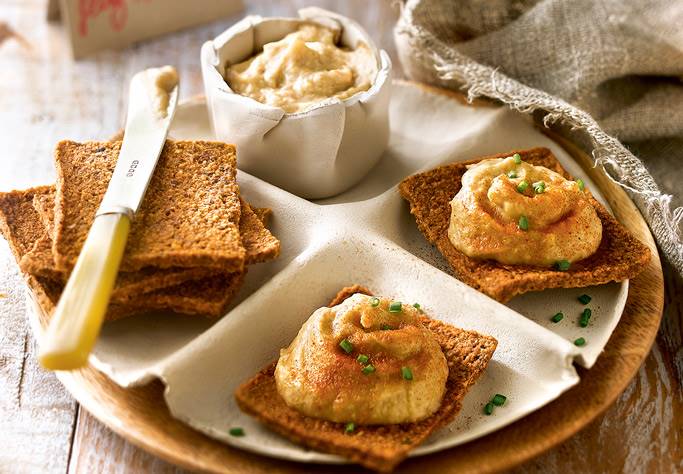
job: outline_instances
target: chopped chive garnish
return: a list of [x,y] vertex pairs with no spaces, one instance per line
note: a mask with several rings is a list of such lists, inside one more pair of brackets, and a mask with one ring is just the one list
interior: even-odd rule
[[489,402],[484,407],[484,412],[486,415],[490,415],[493,413],[494,407],[493,403]]
[[245,435],[244,429],[240,427],[230,428],[229,433],[230,435],[236,437],[241,437]]
[[514,170],[512,170],[508,172],[507,175],[510,179],[513,179],[518,177],[517,172]]
[[557,323],[561,321],[564,317],[563,313],[561,312],[559,312],[555,314],[551,319],[552,322]]
[[519,153],[515,153],[513,156],[513,158],[516,164],[521,164],[522,160],[520,155]]
[[421,310],[421,305],[419,303],[415,303],[414,302],[413,307],[419,310]]
[[575,345],[580,347],[581,346],[585,345],[586,341],[583,337],[577,338],[574,342]]
[[570,263],[568,260],[561,260],[556,262],[556,266],[557,270],[561,271],[565,271],[569,270],[571,264]]
[[345,433],[349,434],[354,432],[355,430],[355,424],[351,422],[349,423],[347,423],[345,427]]
[[528,220],[526,216],[523,215],[519,217],[518,223],[518,227],[520,230],[527,231],[529,226]]
[[492,403],[496,406],[503,406],[507,399],[505,395],[499,394],[497,394],[492,398],[491,403]]
[[539,181],[532,184],[533,188],[536,194],[540,194],[544,192],[546,187],[545,182],[541,181]]
[[380,329],[383,330],[390,330],[391,328],[391,326],[390,325],[386,323],[382,323],[380,326]]
[[585,188],[585,184],[582,179],[580,179],[580,178],[576,180],[576,182],[580,190],[583,191]]
[[578,297],[578,301],[585,305],[589,303],[592,299],[589,295],[585,294],[582,294],[582,295]]
[[369,358],[368,356],[364,354],[361,354],[357,356],[357,361],[362,364],[367,364],[369,360]]
[[353,346],[348,339],[343,339],[339,344],[340,347],[348,354],[350,354],[353,350]]
[[401,371],[403,379],[408,380],[413,380],[413,376],[412,372],[410,368],[405,366],[401,368]]
[[375,372],[375,367],[371,364],[367,364],[369,365],[364,366],[361,370],[363,374],[367,375],[371,373]]
[[529,183],[525,180],[522,180],[517,186],[517,191],[521,193],[524,193],[527,189],[529,187]]
[[389,312],[393,313],[397,313],[402,311],[402,303],[398,301],[393,301],[389,306]]
[[592,314],[592,313],[591,309],[587,308],[585,308],[581,315],[579,322],[579,325],[584,328],[588,326],[589,320]]
[[376,307],[379,306],[380,303],[380,299],[376,297],[371,297],[369,301],[372,307]]

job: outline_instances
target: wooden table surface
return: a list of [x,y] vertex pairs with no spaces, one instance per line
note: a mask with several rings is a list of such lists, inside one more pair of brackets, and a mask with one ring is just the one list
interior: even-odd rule
[[[182,76],[182,98],[202,93],[198,54],[200,45],[239,19],[241,15],[152,41],[118,52],[104,52],[79,62],[72,61],[62,25],[45,22],[46,0],[0,0],[0,164],[0,191],[53,182],[52,148],[59,139],[104,139],[119,129],[124,117],[126,85],[134,72],[143,68],[174,63]],[[165,473],[181,470],[132,446],[82,410],[51,373],[43,371],[36,362],[36,345],[27,322],[23,284],[5,242],[0,238],[0,472],[62,472],[77,473],[136,472]],[[683,327],[683,280],[665,267],[666,294],[664,319],[655,346],[637,375],[615,404],[600,418],[564,444],[514,470],[519,473],[541,472],[670,473],[683,472],[683,351],[681,331]],[[319,0],[314,3],[357,19],[394,58],[395,70],[401,71],[394,54],[392,30],[398,11],[395,3],[388,0],[365,1]],[[246,1],[248,11],[265,15],[292,15],[308,1]]]

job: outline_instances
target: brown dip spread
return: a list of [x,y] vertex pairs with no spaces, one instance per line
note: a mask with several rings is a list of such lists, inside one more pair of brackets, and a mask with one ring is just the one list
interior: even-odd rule
[[390,311],[391,301],[357,294],[332,308],[320,308],[309,318],[288,348],[282,350],[275,372],[277,390],[288,405],[306,415],[331,421],[362,424],[390,424],[418,421],[431,415],[440,407],[449,370],[440,346],[431,333],[419,321],[419,310],[411,306],[394,302],[394,312]]
[[359,92],[369,90],[378,72],[377,60],[367,44],[361,43],[353,50],[337,46],[335,42],[335,31],[329,28],[309,23],[303,23],[298,30],[287,35],[281,40],[265,44],[262,52],[243,62],[228,66],[226,72],[226,81],[234,92],[251,98],[259,102],[284,109],[288,114],[304,111],[329,98],[346,99]]
[[151,68],[145,71],[147,76],[148,83],[150,87],[156,113],[163,119],[167,116],[171,91],[178,85],[179,78],[176,69],[171,66],[164,66],[159,68]]
[[602,224],[589,200],[589,193],[583,189],[583,183],[566,180],[560,175],[544,167],[536,166],[521,161],[519,154],[513,157],[485,160],[471,166],[462,178],[462,187],[451,202],[451,213],[448,236],[453,246],[470,257],[495,260],[505,264],[523,264],[541,266],[550,266],[562,261],[574,262],[592,255],[599,247],[602,236]]

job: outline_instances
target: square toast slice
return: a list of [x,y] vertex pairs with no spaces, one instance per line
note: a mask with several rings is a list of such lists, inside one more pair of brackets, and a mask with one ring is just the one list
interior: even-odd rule
[[[6,239],[15,258],[18,263],[25,254],[30,251],[34,244],[36,239],[45,229],[38,218],[32,204],[34,195],[49,192],[50,186],[42,186],[24,191],[14,191],[6,193],[0,193],[0,231]],[[63,283],[59,280],[35,276],[23,271],[26,280],[41,306],[47,312],[51,312],[54,308],[63,288]],[[130,309],[114,303],[108,308],[107,319],[115,319],[126,314]]]
[[[253,208],[244,199],[240,198],[241,210],[239,225],[239,230],[245,249],[245,264],[253,264],[271,260],[279,256],[280,248],[280,241],[267,229],[267,224],[272,214],[272,210],[268,208]],[[49,240],[52,241],[54,234],[54,213],[56,186],[50,186],[40,192],[35,194],[33,200],[33,205],[47,231]],[[207,270],[214,274],[216,270]]]
[[567,179],[572,179],[549,149],[540,147],[526,150],[516,150],[469,161],[452,163],[408,177],[399,184],[399,192],[410,205],[410,212],[414,215],[418,228],[429,242],[435,245],[451,266],[455,277],[472,287],[503,303],[523,293],[551,288],[572,288],[596,285],[633,278],[640,273],[650,258],[650,250],[621,225],[600,203],[591,196],[590,200],[603,225],[602,240],[596,253],[583,260],[573,263],[568,271],[523,265],[507,265],[494,261],[471,258],[455,248],[447,237],[451,210],[450,202],[460,189],[462,176],[467,170],[467,166],[485,159],[507,157],[519,152],[524,161],[537,166],[543,166],[562,175]]
[[[105,318],[106,321],[112,321],[151,311],[169,311],[190,316],[195,315],[210,318],[218,318],[223,316],[228,306],[241,287],[245,272],[235,272],[225,275],[218,275],[200,280],[191,281],[172,287],[165,288],[148,293],[135,296],[124,302],[113,302],[109,304]],[[62,283],[24,273],[24,277],[41,307],[48,319],[55,309],[64,286]]]
[[[47,230],[53,226],[49,222],[46,229],[46,218],[36,210],[36,203],[43,200],[47,197],[54,199],[54,186],[44,186],[33,190],[23,191],[14,191],[17,195],[17,200],[12,202],[20,203],[23,220],[31,225],[15,225],[14,231],[23,242],[34,242],[29,251],[22,255],[19,261],[20,268],[25,272],[29,273],[58,282],[65,283],[69,273],[58,270],[55,265],[52,250],[52,240]],[[123,303],[131,301],[136,295],[153,292],[159,289],[176,285],[189,281],[207,278],[217,274],[215,270],[199,268],[181,268],[159,269],[148,267],[135,272],[123,272],[118,275],[116,285],[111,295],[112,302]],[[4,212],[7,207],[4,198],[0,203],[0,212]],[[37,226],[35,222],[40,222],[42,230]],[[31,200],[33,209],[28,205]]]
[[[43,312],[41,316],[41,320],[44,326],[49,321],[50,317],[56,306],[63,288],[62,284],[42,277],[38,277],[27,273],[22,273],[25,280],[31,291],[30,293],[33,300],[39,305]],[[125,305],[113,303],[109,305],[105,319],[108,321],[116,320],[130,315],[130,309]]]
[[[47,231],[37,239],[35,245],[21,260],[21,268],[29,273],[57,280],[66,281],[68,273],[57,270],[52,252],[52,234],[54,227],[54,186],[42,188],[34,194],[33,205]],[[114,301],[127,301],[132,293],[143,293],[189,281],[207,278],[217,274],[226,275],[211,268],[177,268],[160,269],[153,267],[147,267],[135,272],[120,272],[112,299]],[[242,208],[239,229],[245,248],[245,263],[250,264],[268,261],[277,257],[280,250],[280,242],[264,225],[259,216],[243,199],[241,203]],[[259,213],[266,219],[271,209],[260,209]]]
[[[445,394],[440,407],[436,413],[421,422],[391,425],[357,426],[352,434],[345,434],[345,425],[308,417],[287,406],[277,391],[274,375],[275,361],[236,389],[235,397],[239,407],[288,439],[312,449],[343,456],[367,468],[383,472],[390,471],[407,456],[410,451],[420,444],[434,431],[452,421],[460,410],[464,396],[486,368],[497,346],[497,342],[494,338],[471,331],[463,330],[437,320],[424,316],[421,323],[432,332],[441,346],[448,363],[449,371]],[[356,293],[371,294],[366,288],[356,285],[341,290],[328,306],[333,306]]]
[[[132,226],[121,267],[122,271],[132,271],[151,266],[163,268],[176,267],[210,267],[226,272],[241,271],[244,265],[245,251],[240,239],[239,224],[241,209],[238,186],[236,182],[236,156],[234,146],[218,142],[168,140],[163,148],[143,201]],[[53,251],[58,269],[68,271],[73,267],[112,175],[122,142],[85,142],[62,141],[56,146],[55,159],[58,179],[56,197]]]
[[[30,252],[36,243],[45,233],[45,229],[33,206],[33,200],[35,196],[50,192],[50,186],[39,186],[28,190],[0,193],[0,230],[7,241],[18,263],[22,257]],[[55,275],[60,274],[56,270]],[[56,276],[53,280],[59,280]]]
[[269,230],[266,225],[272,213],[271,209],[267,208],[252,208],[249,203],[241,198],[241,215],[239,223],[239,230],[242,242],[245,249],[245,264],[250,265],[264,262],[272,260],[278,257],[280,253],[280,242]]

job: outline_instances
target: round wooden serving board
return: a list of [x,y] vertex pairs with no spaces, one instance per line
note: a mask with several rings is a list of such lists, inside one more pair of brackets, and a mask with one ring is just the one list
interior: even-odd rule
[[[588,424],[610,406],[625,388],[645,359],[654,341],[663,311],[663,275],[655,243],[642,216],[623,190],[613,183],[600,169],[594,168],[591,158],[575,145],[550,131],[543,130],[577,161],[600,188],[618,219],[652,250],[652,259],[642,273],[630,282],[628,298],[622,318],[597,362],[590,370],[578,368],[581,382],[554,401],[510,426],[461,446],[434,454],[407,459],[395,472],[434,473],[492,472],[511,468],[538,455],[568,438]],[[359,466],[339,465],[313,466],[259,456],[233,448],[200,433],[171,417],[163,398],[164,385],[157,381],[143,387],[123,389],[89,366],[79,371],[58,373],[58,377],[77,401],[102,422],[134,444],[166,460],[193,470],[226,473],[268,473],[329,472],[358,472]],[[464,95],[417,84],[429,91],[445,95],[464,103]],[[486,101],[476,101],[472,107],[490,106]]]

